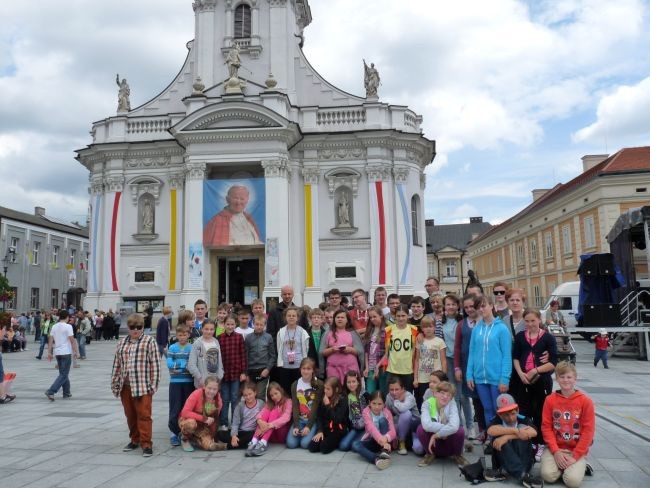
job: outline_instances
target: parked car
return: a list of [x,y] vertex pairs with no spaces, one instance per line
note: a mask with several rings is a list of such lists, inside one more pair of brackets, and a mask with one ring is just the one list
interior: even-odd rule
[[568,328],[572,328],[577,326],[577,322],[576,315],[578,311],[578,304],[580,281],[570,281],[561,284],[554,289],[541,311],[542,315],[542,320],[545,321],[546,317],[546,313],[550,308],[550,303],[556,299],[559,303],[559,310],[562,314]]

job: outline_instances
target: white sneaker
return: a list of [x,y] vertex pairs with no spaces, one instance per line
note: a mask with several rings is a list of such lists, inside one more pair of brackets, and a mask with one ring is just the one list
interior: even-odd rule
[[535,454],[535,461],[539,463],[543,454],[545,447],[545,445],[543,444],[538,444],[537,447]]
[[467,434],[467,438],[470,440],[476,439],[476,438],[478,434],[478,430],[475,424],[474,424],[468,429]]

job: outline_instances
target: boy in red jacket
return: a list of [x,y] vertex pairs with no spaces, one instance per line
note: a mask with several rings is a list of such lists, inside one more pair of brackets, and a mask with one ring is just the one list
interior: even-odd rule
[[580,391],[576,390],[577,374],[575,366],[568,361],[559,362],[555,370],[556,380],[560,386],[560,390],[553,393],[546,398],[543,409],[541,430],[547,447],[541,458],[541,475],[546,482],[555,482],[561,477],[566,486],[570,488],[576,488],[580,486],[584,477],[587,465],[586,456],[593,441],[595,426],[595,414],[592,400]]

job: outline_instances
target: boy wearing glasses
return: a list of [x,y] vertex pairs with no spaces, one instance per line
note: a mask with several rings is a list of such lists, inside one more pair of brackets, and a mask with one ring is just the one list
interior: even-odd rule
[[496,282],[493,287],[493,291],[495,302],[495,315],[503,319],[509,316],[510,312],[508,308],[506,297],[506,293],[510,287],[506,283],[502,282]]
[[112,368],[111,387],[113,394],[121,399],[129,429],[130,441],[123,449],[124,453],[142,446],[143,457],[152,457],[152,402],[153,394],[157,391],[160,378],[160,358],[157,345],[154,337],[143,334],[144,324],[144,317],[140,314],[132,314],[127,318],[128,335],[118,342]]

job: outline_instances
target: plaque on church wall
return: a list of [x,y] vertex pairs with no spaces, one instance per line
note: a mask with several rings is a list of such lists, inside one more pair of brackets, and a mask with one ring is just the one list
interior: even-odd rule
[[251,178],[247,179],[220,179],[208,180],[204,181],[203,204],[203,244],[208,247],[217,247],[263,245],[265,238],[265,185],[264,178]]

